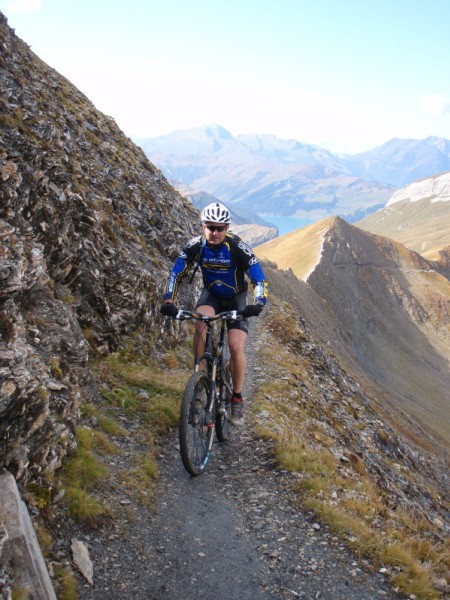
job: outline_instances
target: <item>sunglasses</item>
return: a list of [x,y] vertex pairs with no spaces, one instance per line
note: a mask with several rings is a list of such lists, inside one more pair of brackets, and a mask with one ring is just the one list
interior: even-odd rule
[[206,225],[206,227],[209,231],[214,232],[223,232],[226,228],[226,226],[220,226]]

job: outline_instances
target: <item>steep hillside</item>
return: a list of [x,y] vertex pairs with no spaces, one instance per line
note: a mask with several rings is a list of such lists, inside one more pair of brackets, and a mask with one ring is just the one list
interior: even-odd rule
[[296,276],[301,279],[305,280],[316,265],[320,257],[324,235],[333,221],[334,217],[330,217],[323,220],[264,243],[255,249],[256,254],[277,264],[280,269],[292,269]]
[[439,259],[439,253],[445,246],[450,245],[450,172],[432,177],[414,182],[395,192],[388,202],[385,208],[379,210],[360,221],[356,223],[362,229],[393,238],[431,260]]
[[450,355],[450,281],[435,271],[433,264],[389,239],[364,232],[337,217],[265,244],[255,249],[258,255],[274,261],[283,269],[292,269],[295,274],[306,281],[326,303],[335,316],[339,325],[339,335],[362,370],[384,389],[394,403],[440,434],[448,442],[450,438],[450,424],[448,417],[450,374],[448,359]]
[[390,185],[353,177],[344,160],[319,147],[300,143],[295,140],[281,140],[273,136],[251,134],[234,137],[222,127],[215,125],[180,131],[159,138],[140,140],[141,144],[147,156],[161,168],[169,179],[181,181],[195,188],[212,194],[227,203],[234,204],[237,210],[243,209],[266,217],[270,222],[270,215],[291,216],[319,219],[332,214],[340,214],[354,220],[384,205],[394,188]]
[[123,335],[145,326],[143,341],[148,343],[160,321],[157,310],[169,263],[175,256],[182,240],[193,233],[197,212],[170,185],[139,148],[123,135],[112,119],[102,114],[69,82],[40,60],[9,28],[5,18],[0,13],[0,83],[3,93],[0,105],[1,131],[0,162],[1,183],[0,230],[0,461],[20,479],[36,478],[42,471],[51,474],[61,463],[62,457],[74,443],[74,427],[79,417],[81,404],[93,396],[93,384],[87,364],[89,356],[107,354],[117,348]]

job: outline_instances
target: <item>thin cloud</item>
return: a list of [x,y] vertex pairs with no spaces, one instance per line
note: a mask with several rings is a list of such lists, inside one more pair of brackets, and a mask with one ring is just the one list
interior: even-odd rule
[[420,105],[423,110],[432,116],[442,116],[446,114],[450,113],[450,99],[446,98],[443,94],[433,94],[420,97]]
[[9,14],[29,14],[39,12],[43,8],[42,4],[42,0],[13,0],[7,4],[5,8],[5,12]]

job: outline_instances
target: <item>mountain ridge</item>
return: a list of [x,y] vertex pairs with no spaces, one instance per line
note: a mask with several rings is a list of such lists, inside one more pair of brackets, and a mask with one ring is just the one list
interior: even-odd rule
[[[340,323],[341,335],[358,364],[408,412],[434,428],[448,443],[450,439],[450,424],[446,418],[450,375],[448,364],[450,352],[450,331],[446,325],[450,322],[450,281],[435,270],[435,264],[391,239],[366,232],[338,217],[334,217],[258,246],[255,250],[256,254],[277,264],[280,269],[292,269],[295,275],[309,284],[336,314]],[[392,369],[392,365],[399,365],[398,370]]]
[[396,191],[385,206],[389,206],[402,200],[409,200],[411,203],[424,198],[430,199],[431,202],[443,201],[450,201],[450,172],[440,173],[432,177],[424,178],[415,181]]
[[450,141],[444,138],[439,138],[435,136],[430,136],[421,140],[415,139],[404,139],[394,138],[385,143],[371,150],[348,157],[348,161],[352,166],[352,172],[364,177],[369,176],[376,180],[380,179],[397,187],[401,187],[416,180],[428,177],[432,175],[450,170]]

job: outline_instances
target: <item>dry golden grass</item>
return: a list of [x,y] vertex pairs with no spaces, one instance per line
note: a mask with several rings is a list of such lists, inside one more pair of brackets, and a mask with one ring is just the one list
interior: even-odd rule
[[356,223],[359,228],[392,238],[424,256],[430,260],[436,260],[440,249],[450,244],[450,201],[432,202],[428,199],[424,199],[416,202],[402,201],[397,203],[375,213]]
[[53,543],[52,536],[48,528],[44,524],[39,522],[33,524],[37,536],[40,548],[42,551],[44,556],[46,556],[49,549],[51,549]]
[[60,565],[55,565],[55,575],[57,583],[58,600],[77,600],[78,596],[77,581],[75,576],[73,572],[67,567]]
[[336,467],[336,460],[330,453],[323,451],[321,452],[308,450],[298,439],[291,438],[277,439],[276,450],[276,459],[279,466],[283,469],[299,472],[325,475],[334,471]]
[[[269,241],[255,248],[254,251],[257,256],[262,259],[266,259],[277,264],[278,268],[282,269],[286,269],[290,268],[298,278],[305,279],[310,272],[317,263],[319,259],[322,245],[322,240],[323,236],[328,229],[334,217],[330,217],[321,221]],[[301,253],[297,250],[301,247]]]

